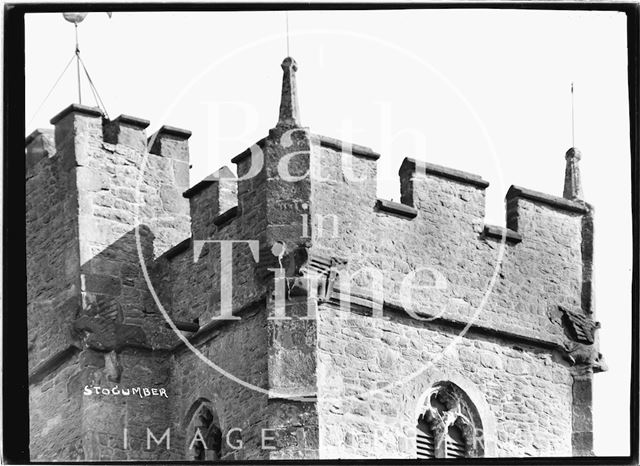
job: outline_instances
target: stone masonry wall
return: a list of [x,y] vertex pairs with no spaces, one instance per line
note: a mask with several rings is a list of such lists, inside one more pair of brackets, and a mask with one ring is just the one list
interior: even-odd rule
[[[179,195],[188,185],[188,165],[187,134],[176,129],[163,127],[155,137],[153,146],[148,146],[145,131],[148,121],[122,116],[111,122],[104,121],[98,109],[73,105],[52,119],[55,129],[54,140],[44,147],[55,148],[46,158],[33,150],[34,140],[27,151],[28,180],[27,189],[28,230],[33,238],[28,244],[28,254],[32,256],[27,284],[30,289],[29,336],[34,343],[30,356],[35,362],[45,363],[42,373],[54,371],[53,380],[68,378],[65,391],[55,394],[55,403],[51,404],[50,382],[38,375],[30,387],[32,455],[57,449],[57,454],[47,458],[97,460],[162,457],[144,451],[141,438],[147,440],[143,424],[154,425],[169,418],[168,403],[161,397],[83,396],[83,388],[97,386],[110,390],[123,385],[130,387],[165,388],[169,385],[166,353],[151,353],[151,349],[168,349],[175,340],[150,297],[138,255],[138,237],[142,256],[152,273],[154,259],[189,233],[188,203]],[[52,415],[49,427],[39,428],[40,416],[57,405],[62,415],[70,405],[69,424]],[[123,429],[133,418],[130,438],[137,447],[123,445]],[[79,350],[79,361],[72,369],[60,371]],[[50,358],[59,353],[60,363]]]
[[[187,415],[191,406],[200,399],[207,399],[216,409],[223,437],[221,457],[228,459],[265,459],[266,451],[261,450],[261,429],[268,427],[264,414],[268,403],[266,394],[251,389],[232,380],[208,365],[187,348],[183,348],[173,356],[170,393],[172,405],[171,425],[175,444],[174,459],[189,459],[188,445],[193,439],[194,432],[185,432],[190,420]],[[267,386],[267,347],[266,318],[264,305],[258,305],[241,315],[242,320],[226,323],[195,345],[202,354],[223,371],[264,390]],[[242,449],[235,450],[228,445],[235,446],[242,442]]]
[[[326,216],[336,213],[339,223],[336,232],[315,226],[312,251],[318,255],[339,257],[347,262],[344,278],[353,273],[350,292],[384,300],[385,311],[408,308],[415,313],[415,320],[403,312],[404,319],[381,319],[351,313],[352,323],[325,309],[320,312],[318,335],[319,393],[328,393],[335,380],[354,379],[355,386],[371,388],[382,380],[398,380],[404,374],[424,367],[429,360],[439,355],[461,328],[441,329],[432,322],[422,324],[418,319],[471,323],[496,335],[496,331],[558,345],[565,341],[564,329],[558,322],[558,304],[580,309],[582,280],[581,243],[581,214],[522,198],[510,201],[508,226],[522,235],[522,242],[507,241],[502,249],[500,241],[484,234],[484,189],[488,184],[479,177],[405,160],[400,171],[403,207],[391,214],[375,202],[375,161],[353,155],[341,155],[339,150],[316,144],[311,158],[331,177],[331,181],[312,183],[313,213]],[[552,350],[542,351],[529,345],[516,351],[508,338],[481,336],[460,339],[435,367],[472,381],[483,395],[496,422],[496,455],[571,455],[571,368]],[[348,390],[340,408],[324,401],[319,409],[321,454],[355,457],[390,456],[415,457],[414,432],[418,414],[414,407],[427,386],[424,376],[404,386],[360,400]],[[352,166],[368,181],[354,182],[341,175],[341,157],[352,157]],[[377,423],[384,440],[374,441],[364,419]],[[340,290],[347,286],[339,281]]]
[[[159,393],[159,389],[169,390],[169,380],[170,362],[167,352],[154,352],[138,349],[126,349],[118,353],[117,358],[120,374],[116,381],[113,376],[113,367],[100,352],[85,351],[83,371],[74,376],[76,390],[82,395],[82,420],[84,460],[114,461],[121,460],[153,460],[172,459],[171,453],[164,448],[164,443],[157,445],[152,438],[149,443],[151,448],[147,449],[147,427],[158,440],[167,428],[167,421],[170,417],[170,399],[159,395],[141,396],[132,392],[126,396],[122,393],[122,389],[129,390],[135,387]],[[100,387],[100,393],[88,395],[83,390],[88,386],[89,390]],[[109,396],[102,393],[105,388],[111,390]],[[119,390],[121,394],[113,395],[113,389]],[[112,362],[117,357],[113,353]]]
[[73,461],[84,459],[82,436],[82,391],[69,382],[71,375],[82,369],[79,358],[76,354],[47,377],[37,383],[31,384],[29,391],[29,412],[31,433],[29,439],[29,445],[32,461],[49,461],[53,458],[63,458]]
[[[80,205],[81,265],[84,307],[92,318],[111,320],[124,325],[138,326],[144,330],[149,344],[162,337],[155,334],[156,323],[163,321],[149,295],[148,287],[143,274],[138,244],[144,260],[144,266],[149,270],[154,259],[172,246],[188,236],[189,228],[188,203],[180,196],[188,184],[188,154],[186,150],[155,154],[147,152],[147,143],[144,127],[127,126],[129,119],[124,122],[117,119],[111,126],[117,125],[121,131],[127,130],[127,138],[113,139],[105,132],[106,141],[102,138],[92,141],[89,149],[79,159],[78,175],[80,194]],[[101,118],[95,118],[94,124],[103,125]],[[171,137],[160,134],[155,139]]]
[[[400,168],[401,204],[376,197],[376,153],[358,145],[348,155],[342,143],[297,127],[288,141],[289,124],[281,120],[268,136],[235,158],[238,180],[225,169],[188,190],[188,131],[165,126],[147,140],[147,121],[124,115],[107,122],[96,108],[73,106],[54,117],[55,137],[42,132],[30,139],[27,150],[28,277],[30,369],[38,368],[30,386],[32,459],[87,460],[180,460],[188,457],[193,412],[203,401],[212,405],[223,434],[222,458],[240,459],[415,457],[415,428],[424,394],[433,383],[451,380],[470,396],[482,418],[487,456],[570,455],[577,433],[588,455],[591,424],[571,418],[590,414],[588,397],[575,409],[575,393],[590,393],[590,374],[574,385],[575,372],[560,349],[568,340],[558,305],[584,315],[588,254],[582,246],[585,211],[578,203],[549,201],[513,187],[507,195],[507,224],[505,245],[484,224],[485,181],[478,176],[407,159]],[[342,263],[336,284],[317,306],[311,287],[299,280],[311,266],[310,257]],[[203,362],[168,328],[144,277],[148,274],[161,305],[178,327],[198,325],[198,332],[182,331],[192,346],[229,374],[260,388],[254,391]],[[147,398],[84,394],[84,386],[127,387],[165,388],[169,396]],[[273,320],[279,283],[273,273],[287,272],[285,320]],[[172,445],[146,448],[148,427],[158,439],[169,428]],[[275,450],[261,449],[261,429],[275,429]],[[235,240],[229,259],[212,240]],[[261,169],[251,177],[254,149],[263,153]],[[231,449],[224,439],[234,428],[231,443],[244,442],[240,450]],[[288,160],[289,180],[282,180],[281,161]],[[216,318],[232,312],[239,319],[222,321]],[[318,319],[306,319],[309,303]],[[232,308],[223,307],[229,290]],[[473,327],[457,339],[466,323]]]
[[[292,183],[278,179],[277,164],[284,154],[306,149],[306,158],[299,154],[291,162],[290,169],[293,176],[303,174],[308,168],[308,144],[305,134],[296,134],[297,143],[285,151],[279,144],[280,133],[274,133],[257,144],[262,158],[258,161],[252,159],[250,149],[233,160],[238,164],[237,213],[220,222],[220,217],[229,213],[219,205],[230,206],[229,192],[233,190],[230,180],[216,180],[218,172],[184,194],[190,199],[191,210],[199,215],[192,228],[192,240],[159,260],[156,275],[163,302],[174,318],[189,322],[197,318],[201,326],[211,325],[221,312],[221,275],[226,271],[232,278],[232,300],[234,312],[242,310],[257,300],[270,296],[273,288],[273,273],[266,269],[280,267],[271,249],[275,241],[282,241],[289,248],[294,248],[302,236],[300,213],[305,211],[304,200],[309,198],[309,180]],[[221,379],[200,361],[194,359],[195,371],[200,377],[216,379],[215,386],[209,392],[230,401],[219,402],[221,406],[230,406],[230,414],[224,414],[228,426],[245,428],[245,449],[235,455],[241,458],[264,457],[304,457],[317,456],[317,422],[314,403],[287,402],[279,397],[270,398]],[[264,344],[264,358],[253,349],[247,349],[239,338],[228,341],[225,333],[216,333],[216,338],[211,340],[208,354],[232,354],[236,360],[245,362],[230,372],[235,375],[259,369],[265,370],[269,388],[276,393],[313,393],[315,385],[315,322],[273,322],[265,319],[274,311],[263,307],[263,327],[244,329],[250,324],[241,320],[226,328],[224,332],[232,332],[231,328],[251,332],[245,337]],[[197,244],[203,240],[248,240],[257,242],[257,258],[247,244],[238,243],[233,246],[231,264],[221,262],[221,250],[218,244]],[[276,429],[275,451],[258,449],[257,444],[262,428]],[[235,399],[231,393],[239,393],[248,399],[244,403],[260,423],[244,419],[233,405]],[[256,175],[242,179],[254,167],[261,167]],[[189,391],[184,400],[196,400]],[[174,377],[176,383],[183,379],[181,374]],[[185,353],[184,358],[193,359],[192,355]],[[303,363],[292,358],[304,358]],[[184,391],[180,388],[180,399]]]
[[[79,261],[76,174],[71,161],[62,153],[56,153],[53,133],[39,136],[27,146],[26,211],[27,228],[26,233],[27,289],[28,308],[27,312],[29,335],[29,367],[32,371],[36,366],[67,347],[70,339],[67,329],[75,317],[80,305]],[[40,151],[35,154],[37,145],[41,144],[44,138],[48,151]]]
[[[403,218],[375,209],[375,184],[368,182],[350,182],[333,177],[331,182],[313,183],[313,208],[316,216],[337,213],[339,222],[338,235],[315,227],[314,248],[319,254],[340,256],[348,261],[348,270],[352,273],[364,267],[371,267],[384,272],[384,299],[401,305],[400,285],[410,272],[416,272],[412,280],[414,310],[466,320],[473,316],[488,292],[488,299],[478,319],[480,325],[544,339],[561,338],[564,330],[550,321],[548,312],[556,316],[558,303],[580,307],[582,267],[581,258],[581,216],[524,200],[518,200],[519,231],[525,239],[519,244],[506,243],[502,254],[500,241],[484,236],[484,190],[475,186],[428,174],[418,174],[414,177],[412,198],[418,215],[413,219]],[[314,148],[314,160],[328,172],[340,173],[340,159],[336,151],[325,148]],[[352,278],[355,286],[369,286],[370,273],[365,271]],[[372,164],[376,162],[354,160],[354,164]],[[435,281],[438,277],[445,279],[442,287]],[[495,287],[488,289],[495,273]],[[373,176],[375,172],[369,167],[368,175]]]
[[318,388],[320,433],[322,458],[416,458],[415,433],[423,396],[434,383],[447,380],[466,380],[469,385],[475,386],[488,405],[488,412],[482,414],[483,422],[495,424],[493,431],[485,425],[485,441],[495,442],[495,456],[571,456],[571,408],[572,378],[566,364],[548,352],[494,338],[470,335],[454,342],[458,332],[454,329],[421,322],[399,314],[382,319],[342,311],[326,307],[319,314],[319,328],[318,371],[321,379]]

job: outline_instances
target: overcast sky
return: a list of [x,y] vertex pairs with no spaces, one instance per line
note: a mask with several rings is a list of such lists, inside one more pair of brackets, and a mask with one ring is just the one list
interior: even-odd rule
[[[584,153],[581,164],[585,199],[596,207],[596,313],[602,324],[601,347],[610,371],[595,376],[594,420],[597,455],[628,455],[628,418],[630,358],[631,226],[629,129],[625,15],[619,13],[599,12],[480,10],[413,10],[373,12],[290,12],[290,53],[299,63],[298,82],[302,122],[314,132],[369,146],[381,153],[378,197],[399,199],[398,167],[406,155],[481,175],[492,184],[487,191],[487,222],[504,226],[504,195],[511,184],[562,196],[565,153],[571,145],[570,82],[575,81],[575,144]],[[191,130],[191,185],[225,164],[236,170],[230,159],[264,136],[277,120],[281,74],[280,63],[287,54],[285,13],[281,12],[220,13],[114,13],[111,19],[104,13],[91,13],[79,27],[81,53],[111,119],[122,113],[152,120],[149,134],[165,123]],[[74,51],[74,28],[58,14],[38,14],[26,18],[26,131],[49,126],[48,119],[78,98],[74,67],[70,67],[45,105],[34,114]],[[83,80],[83,104],[96,104]]]

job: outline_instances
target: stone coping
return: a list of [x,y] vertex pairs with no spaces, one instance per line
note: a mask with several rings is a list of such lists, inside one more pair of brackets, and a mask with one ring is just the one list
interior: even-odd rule
[[163,254],[159,257],[163,257],[167,259],[172,259],[172,258],[189,249],[191,242],[191,237],[189,237],[174,246],[168,250]]
[[238,215],[238,206],[234,206],[217,216],[213,220],[214,224],[219,227],[225,224],[234,218]]
[[481,176],[467,172],[422,161],[411,158],[405,158],[400,167],[400,173],[404,169],[411,169],[415,172],[419,172],[453,180],[466,184],[470,184],[479,188],[484,189],[489,186],[489,182],[483,179]]
[[130,125],[128,126],[133,126],[137,128],[144,129],[150,125],[150,121],[148,120],[123,114],[122,114],[112,121],[112,123]]
[[40,128],[36,129],[25,138],[25,147],[32,143],[38,136],[42,135],[49,136],[53,137],[54,133],[55,132],[51,129],[47,128]]
[[[252,145],[239,154],[233,157],[231,160],[232,163],[239,163],[245,159],[245,158],[251,154],[251,149]],[[268,137],[264,137],[254,144],[262,148],[267,138]]]
[[213,184],[222,180],[237,181],[235,174],[228,168],[228,167],[224,166],[219,169],[202,180],[187,190],[183,193],[183,197],[190,198],[194,196],[212,184]]
[[[317,142],[322,147],[330,148],[343,153],[351,153],[352,155],[367,158],[373,160],[377,160],[380,158],[380,154],[365,146],[357,144],[348,143],[338,139],[326,136],[316,134],[312,134],[311,137],[312,141]],[[346,151],[350,149],[350,152]]]
[[[238,321],[235,320],[217,319],[214,319],[201,326],[197,332],[187,337],[187,340],[194,345],[203,343],[215,335],[214,330],[218,329]],[[253,313],[262,311],[261,306],[266,306],[267,302],[267,298],[266,293],[246,303],[240,307],[232,310],[232,316],[245,316],[248,314],[253,315]],[[180,340],[168,350],[174,354],[187,348],[183,341]]]
[[[367,158],[373,160],[379,159],[380,155],[368,147],[356,144],[347,144],[337,139],[315,134],[310,134],[310,139],[312,143],[318,144],[322,147],[330,148],[342,152],[346,148],[342,146],[345,145],[350,149],[352,155]],[[251,146],[231,159],[231,162],[238,164],[251,154]],[[258,141],[255,145],[262,147],[268,136]]]
[[203,190],[207,187],[217,182],[217,180],[204,179],[199,182],[185,191],[183,192],[182,196],[188,199],[194,196]]
[[50,124],[54,125],[66,116],[71,113],[77,113],[88,116],[97,117],[103,117],[103,112],[99,108],[95,107],[91,107],[79,104],[71,104],[63,110],[57,114],[50,120]]
[[521,198],[553,207],[557,209],[576,213],[587,214],[589,210],[586,203],[578,201],[574,201],[525,188],[513,185],[512,185],[507,192],[506,197],[507,201],[517,198]]
[[181,140],[186,140],[190,138],[192,134],[192,132],[188,130],[179,128],[173,126],[167,125],[163,125],[156,131],[155,135],[150,137],[149,140],[155,136],[156,138],[162,135],[166,135],[174,137]]
[[390,200],[381,199],[377,199],[376,204],[376,208],[381,211],[386,212],[409,219],[413,219],[417,216],[418,212],[415,208],[404,204],[395,202]]
[[[171,259],[175,257],[181,253],[189,249],[191,245],[192,237],[189,237],[172,247],[161,255],[159,258],[163,257],[167,259]],[[217,216],[213,219],[213,223],[218,227],[223,225],[237,216],[238,212],[238,206],[234,206],[229,209],[221,214]]]
[[489,238],[496,239],[502,242],[503,234],[507,243],[518,243],[522,241],[522,235],[515,231],[505,227],[490,225],[484,225],[483,234],[484,236]]

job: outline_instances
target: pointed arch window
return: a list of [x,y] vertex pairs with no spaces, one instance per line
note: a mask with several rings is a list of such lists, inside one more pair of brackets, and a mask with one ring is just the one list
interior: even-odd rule
[[418,458],[453,458],[476,457],[484,456],[484,440],[482,434],[482,423],[477,410],[467,395],[457,386],[450,382],[441,382],[434,385],[428,392],[423,409],[423,413],[419,416],[416,428],[416,454]]
[[222,433],[218,417],[216,412],[209,401],[204,399],[199,399],[189,410],[189,421],[186,434],[188,444],[187,449],[188,459],[194,461],[215,461],[221,459]]

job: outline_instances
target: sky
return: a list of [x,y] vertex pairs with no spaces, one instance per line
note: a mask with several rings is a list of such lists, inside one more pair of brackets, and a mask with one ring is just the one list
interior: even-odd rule
[[[572,145],[570,82],[575,82],[575,144],[582,152],[581,168],[585,200],[595,206],[595,259],[596,317],[602,324],[599,341],[610,371],[594,376],[594,442],[597,455],[628,455],[632,247],[626,31],[626,18],[622,13],[585,11],[447,10],[289,12],[289,53],[300,65],[297,75],[302,123],[314,132],[368,146],[383,154],[378,163],[378,197],[399,200],[398,167],[407,156],[481,175],[491,184],[487,190],[486,222],[505,225],[504,195],[511,184],[562,196],[566,152]],[[277,121],[283,59],[287,56],[287,22],[285,12],[200,12],[116,13],[110,18],[105,13],[91,13],[79,26],[80,52],[110,118],[124,114],[150,119],[149,135],[165,123],[194,131],[190,141],[192,185],[225,164],[236,171],[230,159],[267,134]],[[74,53],[74,27],[58,14],[31,14],[26,17],[26,132],[49,125],[50,117],[78,99],[75,66],[69,67],[47,100],[41,103]],[[83,104],[96,105],[85,78],[81,84]]]

